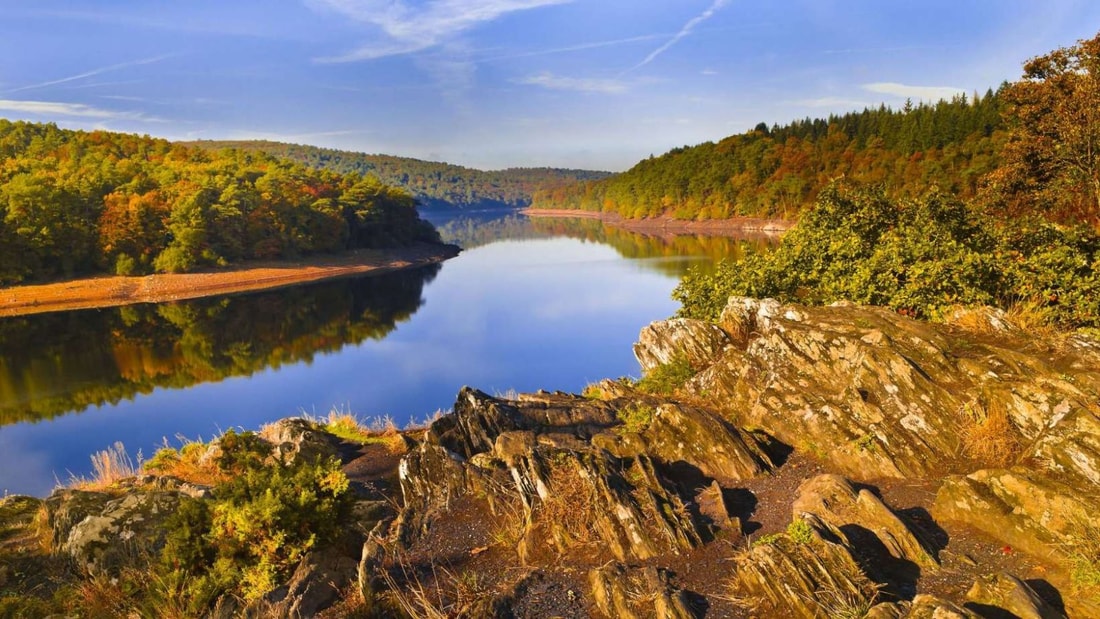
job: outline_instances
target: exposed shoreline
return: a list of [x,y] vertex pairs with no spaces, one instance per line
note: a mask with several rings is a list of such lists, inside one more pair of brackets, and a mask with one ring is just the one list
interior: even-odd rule
[[613,226],[632,232],[652,234],[739,234],[748,233],[757,235],[776,236],[781,235],[794,226],[795,222],[775,219],[740,217],[717,220],[681,220],[666,216],[647,219],[627,219],[616,213],[597,212],[567,209],[552,209],[528,208],[519,212],[533,218],[575,218],[596,219]]
[[136,277],[104,276],[51,283],[0,288],[0,318],[59,311],[112,307],[140,303],[155,303],[269,289],[334,278],[368,274],[380,274],[440,262],[456,256],[460,250],[454,245],[418,243],[408,247],[383,250],[356,250],[336,255],[317,256],[293,261],[269,261],[245,263],[225,269],[183,274],[157,274]]

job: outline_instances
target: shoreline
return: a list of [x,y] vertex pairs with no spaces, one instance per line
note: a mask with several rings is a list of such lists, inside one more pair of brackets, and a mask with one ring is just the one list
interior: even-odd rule
[[0,318],[52,312],[113,307],[142,303],[157,303],[271,289],[336,278],[367,274],[379,274],[441,262],[457,256],[460,250],[456,245],[417,243],[408,247],[392,249],[354,250],[336,255],[315,256],[301,260],[249,262],[224,269],[180,274],[156,274],[144,276],[101,276],[41,284],[22,285],[0,289]]
[[655,234],[709,234],[713,235],[750,233],[755,235],[780,236],[794,226],[795,222],[785,220],[743,217],[717,220],[680,220],[667,216],[648,219],[627,219],[616,213],[612,213],[562,209],[527,208],[519,212],[532,218],[572,218],[597,219],[609,225],[633,232]]

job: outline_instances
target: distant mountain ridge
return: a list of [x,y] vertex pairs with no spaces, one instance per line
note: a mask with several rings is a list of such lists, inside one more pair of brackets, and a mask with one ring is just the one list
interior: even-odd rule
[[534,193],[539,190],[548,190],[575,182],[599,180],[611,176],[611,172],[553,168],[512,168],[488,171],[446,163],[380,154],[373,154],[269,141],[213,141],[201,140],[183,144],[215,150],[226,148],[261,152],[319,169],[325,169],[343,174],[351,172],[374,175],[385,184],[402,188],[410,192],[426,209],[450,209],[522,208],[530,205]]

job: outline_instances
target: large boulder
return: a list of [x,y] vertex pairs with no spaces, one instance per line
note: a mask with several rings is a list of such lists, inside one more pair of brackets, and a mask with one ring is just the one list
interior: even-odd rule
[[71,557],[79,568],[88,573],[106,573],[132,562],[133,557],[155,552],[162,546],[167,532],[164,523],[177,510],[181,500],[180,493],[152,490],[130,489],[120,496],[97,492],[62,490],[55,493],[45,502],[56,549]]

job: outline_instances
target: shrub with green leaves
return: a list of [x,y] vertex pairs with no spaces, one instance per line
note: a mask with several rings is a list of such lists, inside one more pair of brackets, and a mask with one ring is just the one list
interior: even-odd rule
[[647,371],[643,377],[637,382],[636,387],[644,393],[670,395],[674,393],[697,373],[688,359],[683,356],[678,356],[666,364],[656,366]]
[[822,193],[815,205],[772,253],[751,255],[739,263],[725,262],[712,274],[693,269],[672,294],[682,305],[680,316],[717,320],[730,295],[776,298],[787,303],[825,304],[841,300],[888,307],[916,317],[937,319],[956,306],[991,305],[1006,308],[1021,302],[1048,309],[1051,322],[1064,327],[1100,325],[1100,236],[1086,227],[1068,228],[1036,219],[1000,221],[934,189],[920,200],[890,201],[881,189],[850,186],[837,183]]
[[277,585],[297,564],[306,553],[336,540],[340,534],[339,524],[349,513],[348,481],[336,459],[308,461],[299,458],[290,463],[272,458],[272,447],[252,432],[238,433],[229,431],[220,440],[219,466],[231,476],[213,489],[213,500],[186,500],[167,525],[169,534],[159,562],[158,576],[155,580],[161,596],[175,601],[196,612],[207,607],[224,593],[234,594],[249,602],[258,599]]

